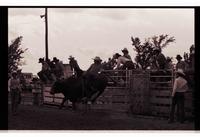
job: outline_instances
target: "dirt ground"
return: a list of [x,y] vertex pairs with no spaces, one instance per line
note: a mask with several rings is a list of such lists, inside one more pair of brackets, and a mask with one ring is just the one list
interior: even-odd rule
[[11,130],[124,130],[180,130],[194,130],[194,121],[187,121],[183,124],[176,122],[172,124],[168,124],[167,118],[163,118],[144,116],[132,115],[125,113],[121,113],[99,110],[95,110],[93,109],[84,114],[82,112],[84,111],[73,111],[69,108],[58,109],[57,107],[41,106],[24,105],[20,105],[18,115],[14,116],[10,114],[10,107],[9,105],[8,120],[8,129]]

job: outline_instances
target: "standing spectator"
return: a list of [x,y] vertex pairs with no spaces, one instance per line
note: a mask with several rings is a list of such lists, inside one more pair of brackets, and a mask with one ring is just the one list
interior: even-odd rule
[[184,121],[184,94],[188,89],[188,84],[185,78],[185,74],[184,74],[182,69],[178,69],[176,72],[176,78],[174,82],[173,90],[172,95],[172,104],[170,114],[169,124],[170,123],[174,122],[174,117],[175,107],[177,104],[177,114],[178,122],[179,120],[182,124]]
[[17,112],[19,101],[21,89],[20,85],[20,81],[18,77],[17,76],[17,72],[13,72],[12,75],[12,77],[10,81],[10,85],[11,101],[11,111],[14,116],[15,114],[16,116]]
[[62,62],[58,59],[55,57],[54,56],[53,61],[55,64],[55,74],[57,78],[57,79],[61,79],[64,78],[64,66]]
[[132,60],[130,55],[129,54],[128,50],[126,49],[128,48],[123,48],[125,49],[121,50],[123,54],[123,56],[131,60]]
[[177,62],[176,66],[176,70],[181,69],[184,71],[186,70],[186,64],[183,60],[182,62],[182,57],[179,55],[177,55],[176,58],[178,62]]
[[33,104],[35,105],[39,105],[39,94],[41,93],[42,87],[40,82],[38,78],[33,78],[32,81],[32,86],[33,100]]

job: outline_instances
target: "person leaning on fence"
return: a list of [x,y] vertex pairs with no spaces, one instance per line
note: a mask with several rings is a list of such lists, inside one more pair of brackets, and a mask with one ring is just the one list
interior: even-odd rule
[[165,58],[164,54],[161,53],[161,49],[157,47],[156,46],[153,50],[156,60],[156,67],[159,69],[165,69],[166,62],[166,58]]
[[176,70],[181,69],[184,71],[186,70],[186,64],[183,60],[182,62],[182,57],[179,55],[177,55],[176,58],[178,62],[177,62],[176,66]]
[[50,70],[50,68],[46,61],[45,62],[43,58],[40,58],[38,63],[42,63],[42,67],[41,71],[37,73],[39,77],[43,82],[48,83],[49,83],[50,79],[49,81],[48,77]]
[[129,54],[128,50],[126,49],[128,48],[123,48],[125,49],[121,50],[123,54],[123,56],[131,60],[132,60],[130,55]]
[[74,58],[73,56],[69,56],[68,60],[69,58],[69,63],[70,67],[73,72],[75,76],[79,77],[82,76],[83,71],[81,70],[77,62]]
[[20,94],[21,90],[20,81],[18,77],[17,76],[17,72],[13,72],[12,74],[12,78],[10,80],[10,87],[11,103],[11,111],[13,115],[16,115],[17,113],[18,106],[20,99]]
[[116,69],[124,69],[122,70],[129,69],[127,70],[135,69],[135,66],[131,59],[125,58],[127,57],[122,56],[118,53],[117,53],[113,55],[113,58],[118,60],[117,61]]
[[175,78],[172,94],[172,101],[170,114],[169,123],[175,122],[174,121],[174,117],[175,107],[177,104],[177,120],[182,123],[184,122],[184,93],[188,91],[188,83],[185,78],[185,74],[182,69],[178,69],[176,72],[176,80]]
[[168,69],[173,69],[173,66],[172,61],[170,57],[167,57],[166,60],[166,64],[165,68]]
[[57,78],[57,79],[61,79],[64,78],[64,66],[62,62],[58,59],[55,57],[54,56],[53,61],[55,64],[55,74]]
[[100,57],[96,56],[97,57],[93,58],[94,62],[83,75],[83,78],[87,80],[85,81],[87,86],[92,87],[90,86],[94,80],[98,78],[99,73],[103,70],[103,67],[101,63],[102,61]]

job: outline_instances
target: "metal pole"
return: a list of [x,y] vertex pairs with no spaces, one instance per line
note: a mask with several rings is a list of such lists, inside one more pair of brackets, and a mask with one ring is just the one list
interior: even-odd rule
[[46,7],[45,9],[45,49],[46,61],[48,58],[48,12]]

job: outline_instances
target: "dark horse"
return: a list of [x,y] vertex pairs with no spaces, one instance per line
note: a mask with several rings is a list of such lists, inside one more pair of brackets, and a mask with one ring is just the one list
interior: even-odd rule
[[[58,93],[62,93],[64,96],[63,100],[60,106],[60,108],[62,108],[65,102],[65,101],[69,99],[72,103],[73,109],[75,109],[75,104],[84,100],[89,100],[92,102],[94,102],[102,93],[105,89],[108,83],[107,77],[103,74],[101,73],[96,76],[92,81],[90,81],[83,75],[83,71],[78,67],[74,67],[74,69],[77,73],[78,75],[76,76],[72,76],[66,79],[57,81],[53,84],[52,88],[50,93],[53,94]],[[78,64],[75,65],[76,66],[78,66]],[[73,67],[74,65],[70,65]],[[77,63],[76,61],[75,63]]]

